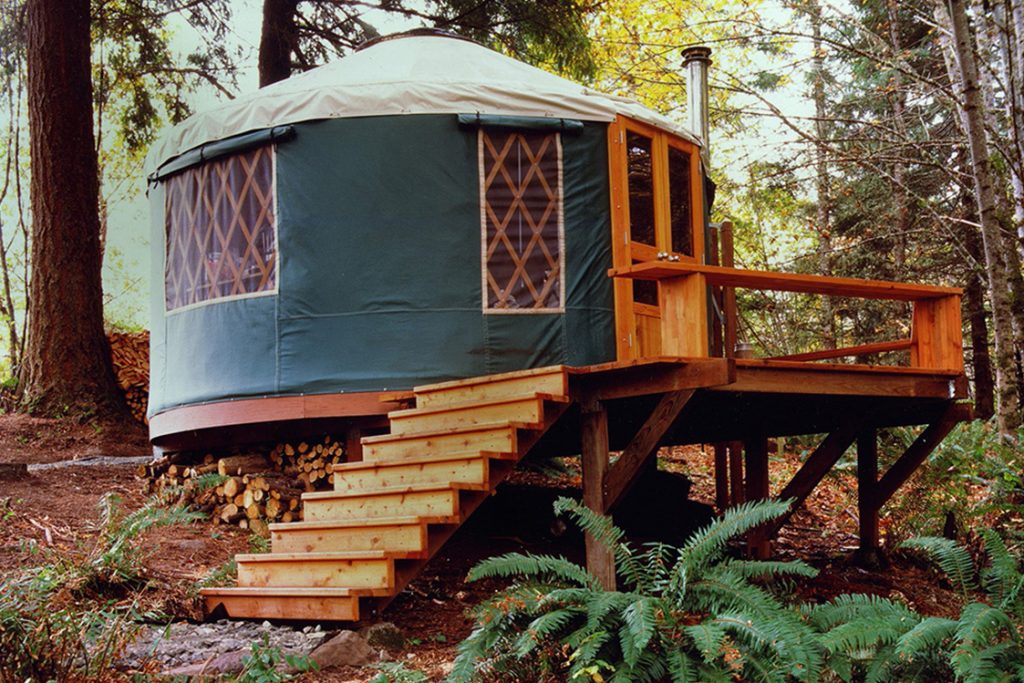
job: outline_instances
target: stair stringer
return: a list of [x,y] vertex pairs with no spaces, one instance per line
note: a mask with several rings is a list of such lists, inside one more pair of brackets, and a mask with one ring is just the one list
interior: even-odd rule
[[547,403],[545,407],[545,420],[534,429],[521,429],[516,456],[503,461],[492,461],[489,480],[489,490],[484,491],[460,490],[460,511],[458,523],[428,523],[427,530],[428,534],[426,558],[402,561],[395,565],[395,594],[384,597],[363,596],[359,599],[366,604],[367,614],[378,614],[394,600],[422,570],[452,536],[493,493],[498,485],[504,481],[520,461],[527,456],[542,438],[558,421],[572,405],[572,401]]
[[[286,547],[261,556],[238,556],[239,565],[261,564],[267,570],[239,572],[240,582],[236,588],[203,589],[208,613],[222,606],[229,616],[248,618],[357,621],[384,608],[408,585],[453,534],[562,417],[570,407],[568,367],[556,366],[425,386],[414,390],[418,407],[388,414],[393,423],[414,418],[391,434],[364,438],[364,462],[347,463],[335,472],[335,491],[303,495],[310,518],[313,505],[327,505],[316,513],[322,528],[337,520],[338,527],[357,526],[419,525],[423,535],[415,551],[388,548],[381,537],[373,540],[374,549],[337,551],[325,537],[306,539],[300,553]],[[436,471],[425,477],[430,483],[394,482],[387,473],[400,470],[415,471],[423,462],[484,459],[484,479],[473,484],[450,475],[439,479]],[[454,507],[449,515],[410,512],[425,503],[418,492],[450,492]],[[309,522],[272,525],[272,530],[285,547],[281,534],[310,532]],[[334,573],[358,570],[369,588],[350,585]],[[345,470],[353,471],[357,481],[370,470],[370,474],[359,487],[345,486]],[[380,568],[382,581],[372,582],[370,564]],[[446,414],[433,426],[425,415]],[[310,574],[309,563],[331,571]],[[505,414],[496,407],[503,403],[516,406]],[[409,426],[427,427],[417,432]],[[496,444],[507,448],[495,451]]]

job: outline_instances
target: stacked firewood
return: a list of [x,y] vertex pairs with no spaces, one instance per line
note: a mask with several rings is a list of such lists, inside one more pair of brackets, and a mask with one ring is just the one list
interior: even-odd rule
[[[171,458],[141,468],[140,475],[148,477],[152,488],[161,491],[173,487],[181,492],[179,501],[209,514],[214,523],[231,524],[266,535],[269,523],[298,521],[303,518],[301,496],[303,492],[327,489],[333,487],[333,467],[346,458],[343,445],[327,436],[320,442],[277,443],[265,456],[261,451],[220,456],[208,453],[200,459],[186,454],[176,454]],[[203,486],[201,476],[215,473],[221,476],[215,486]]]
[[288,443],[278,443],[270,452],[268,456],[277,469],[286,473],[294,473],[307,490],[313,490],[324,485],[333,486],[334,480],[333,470],[335,465],[345,460],[345,451],[342,443],[333,440],[328,434],[321,443],[313,443],[302,441],[296,444]]
[[146,415],[148,404],[149,362],[149,335],[148,331],[133,333],[110,332],[108,336],[110,343],[113,365],[119,383],[133,416],[141,422],[146,423]]

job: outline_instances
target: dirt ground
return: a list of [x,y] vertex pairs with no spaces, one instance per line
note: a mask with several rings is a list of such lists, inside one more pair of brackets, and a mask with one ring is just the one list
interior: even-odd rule
[[[497,588],[494,583],[465,584],[466,572],[480,559],[509,551],[557,553],[579,560],[583,551],[577,537],[535,538],[473,523],[459,532],[419,577],[379,618],[394,622],[407,635],[406,649],[395,655],[439,681],[455,656],[455,647],[472,629],[468,611]],[[888,571],[867,571],[849,561],[856,544],[855,478],[847,474],[830,475],[783,532],[774,548],[780,559],[802,558],[822,570],[818,577],[797,587],[801,597],[809,601],[822,601],[848,591],[866,592],[901,599],[924,613],[947,616],[959,611],[958,597],[940,585],[934,572],[896,554]],[[121,497],[129,509],[142,504],[144,496],[133,465],[94,467],[65,467],[35,471],[17,480],[0,480],[0,575],[39,562],[39,548],[52,547],[63,553],[84,553],[96,534],[98,503],[108,491]],[[153,606],[183,619],[201,618],[195,585],[237,553],[249,550],[247,531],[199,521],[190,525],[152,530],[144,541],[149,554],[146,568],[156,590],[151,591]],[[108,434],[68,421],[5,415],[0,416],[0,462],[55,463],[97,455],[136,456],[149,454],[144,433]],[[694,483],[690,498],[711,504],[714,497],[711,452],[695,447],[673,449],[664,455],[663,468],[686,473]],[[782,457],[772,456],[773,492],[800,466],[800,453],[787,451]],[[367,670],[329,670],[302,677],[303,681],[363,681]],[[518,484],[533,483],[536,475],[522,475]]]

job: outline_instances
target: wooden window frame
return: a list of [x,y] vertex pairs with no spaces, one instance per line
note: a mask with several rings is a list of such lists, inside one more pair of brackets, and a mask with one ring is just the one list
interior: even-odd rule
[[[164,187],[164,242],[162,271],[164,279],[164,292],[163,299],[165,316],[171,316],[205,306],[245,299],[278,295],[280,286],[279,206],[277,194],[277,166],[276,145],[271,144],[259,149],[270,157],[270,174],[269,201],[272,207],[268,214],[272,222],[273,242],[273,268],[272,272],[273,284],[271,288],[250,292],[209,297],[199,301],[169,308],[167,292],[169,274],[168,270],[170,258],[170,215],[172,211],[170,189],[167,185],[183,174],[196,173],[201,166],[190,167],[163,180]],[[239,156],[253,151],[247,150],[204,163],[208,164],[225,163]],[[230,202],[234,205],[240,204],[240,198],[233,198]],[[245,190],[252,179],[251,175],[244,184]],[[202,198],[201,192],[197,198]]]
[[489,281],[489,252],[491,245],[488,223],[488,215],[489,207],[486,193],[490,186],[487,180],[485,169],[485,129],[481,126],[477,131],[478,171],[479,187],[481,243],[481,304],[483,315],[564,314],[566,307],[565,235],[564,216],[564,172],[562,138],[560,132],[552,132],[532,130],[507,130],[508,133],[542,133],[553,137],[557,169],[557,187],[555,201],[558,253],[558,280],[557,284],[559,303],[557,307],[503,308],[490,306],[491,285]]

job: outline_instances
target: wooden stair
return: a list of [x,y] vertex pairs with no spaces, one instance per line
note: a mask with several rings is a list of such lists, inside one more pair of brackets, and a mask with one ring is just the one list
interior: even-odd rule
[[356,621],[381,608],[400,593],[444,543],[506,477],[569,406],[569,371],[564,365],[417,387],[414,391],[416,408],[390,412],[391,434],[362,438],[364,461],[343,464],[335,469],[334,491],[304,493],[304,521],[270,525],[271,553],[237,556],[238,587],[202,589],[208,613],[220,607],[234,618]]

